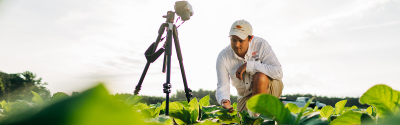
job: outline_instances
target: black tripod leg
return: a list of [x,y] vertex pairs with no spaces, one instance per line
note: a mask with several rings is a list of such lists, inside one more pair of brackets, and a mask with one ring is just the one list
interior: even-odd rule
[[168,30],[167,34],[166,49],[165,47],[166,67],[167,71],[166,78],[166,83],[162,86],[164,86],[164,92],[166,95],[166,115],[169,115],[169,95],[171,86],[170,82],[171,68],[171,59],[172,51],[171,53],[172,47],[172,35],[173,31],[172,30]]
[[[145,55],[145,56],[152,55],[153,55],[156,49],[158,44],[159,44],[161,37],[164,32],[166,26],[168,26],[168,24],[167,23],[163,23],[160,27],[159,31],[157,32],[159,33],[155,43],[152,44],[148,50],[146,50]],[[141,77],[139,81],[139,82],[135,88],[134,95],[138,95],[142,85],[142,83],[144,79],[150,65],[150,63],[152,63],[157,57],[158,59],[159,54],[163,53],[160,51],[156,52],[158,53],[157,56],[154,60],[153,58],[149,60],[147,60],[147,62]],[[148,59],[147,56],[146,59]]]
[[190,98],[192,97],[191,91],[193,91],[188,88],[186,77],[184,68],[183,63],[182,55],[179,42],[178,34],[176,26],[174,24],[173,28],[173,32],[174,30],[173,34],[175,45],[175,47],[176,51],[180,66],[182,76],[184,84],[186,96],[188,102],[190,102]]
[[163,23],[160,27],[158,32],[158,36],[156,40],[155,46],[153,48],[151,52],[153,52],[154,53],[157,48],[158,45],[161,39],[161,37],[165,30],[165,27],[169,26],[168,25],[168,23]]
[[147,62],[141,77],[138,84],[137,85],[134,92],[134,95],[138,95],[140,90],[141,90],[141,86],[147,72],[150,65],[150,62]]

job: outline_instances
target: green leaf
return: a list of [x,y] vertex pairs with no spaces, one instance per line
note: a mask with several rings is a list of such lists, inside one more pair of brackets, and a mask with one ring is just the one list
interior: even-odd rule
[[327,125],[329,124],[328,121],[322,120],[318,117],[320,117],[319,113],[320,114],[319,112],[314,112],[301,118],[300,123],[299,121],[299,125]]
[[361,125],[366,125],[367,124],[371,125],[375,123],[372,117],[371,116],[371,115],[364,113],[362,113],[361,120]]
[[328,106],[323,107],[320,112],[320,116],[324,118],[330,118],[330,117],[333,113],[334,109],[333,111],[333,107],[328,105]]
[[190,107],[188,102],[186,101],[179,101],[179,104],[180,102],[183,106],[184,107]]
[[313,110],[314,111],[318,111],[318,106],[315,106]]
[[293,118],[289,110],[285,108],[282,102],[276,97],[272,95],[266,94],[259,94],[252,97],[247,101],[247,105],[248,109],[254,112],[263,114],[264,115],[269,117],[274,118],[274,120],[281,124],[292,124],[294,123]]
[[32,92],[34,96],[32,100],[32,101],[36,103],[36,105],[41,106],[39,107],[43,106],[43,100],[42,99],[36,92],[32,91],[30,92]]
[[179,125],[183,125],[188,124],[179,119],[175,118],[174,117],[174,121]]
[[138,102],[139,104],[139,102],[143,97],[137,95],[133,95],[131,96],[124,102],[128,105],[136,105]]
[[11,102],[7,103],[4,107],[4,111],[8,113],[11,113],[11,106],[13,103],[14,102]]
[[8,103],[4,100],[0,103],[2,107],[3,110],[6,105]]
[[233,109],[237,110],[237,102],[236,102],[232,104]]
[[189,103],[189,106],[191,107],[188,108],[191,115],[189,116],[191,116],[190,121],[191,119],[191,123],[195,123],[197,121],[199,114],[199,101],[198,103],[197,98],[193,98]]
[[163,101],[161,105],[161,110],[165,110],[166,106],[166,101]]
[[300,112],[299,107],[295,104],[291,103],[287,103],[285,106],[285,108],[286,108],[291,112],[295,114],[299,113]]
[[348,100],[344,100],[337,102],[335,105],[335,114],[338,115],[344,110],[344,106],[346,105],[347,101]]
[[315,97],[312,97],[312,98],[308,100],[308,101],[301,110],[296,119],[295,124],[296,125],[298,125],[300,121],[302,116],[303,116],[303,114],[308,107],[312,101],[313,99],[314,101]]
[[397,91],[386,85],[380,84],[381,85],[376,85],[372,87],[363,94],[360,99],[360,103],[363,104],[368,104],[372,106],[377,108],[377,114],[380,115],[378,116],[383,118],[385,117],[394,115],[395,112],[394,112],[396,108],[399,103],[400,97],[400,92]]
[[[253,125],[254,123],[259,118],[251,117],[247,111],[245,110],[241,111],[243,112],[239,112],[241,119],[242,122],[246,125]],[[262,119],[261,117],[260,119]]]
[[10,113],[11,114],[17,114],[22,112],[30,108],[29,104],[25,103],[27,102],[20,101],[17,101],[12,103],[7,103],[11,105],[6,105],[6,109],[5,107],[6,112]]
[[160,110],[162,108],[158,107],[149,107],[151,108],[144,109],[141,111],[142,115],[142,117],[147,118],[155,118],[159,116]]
[[368,114],[372,115],[373,112],[372,107],[373,106],[371,106],[367,108],[366,111]]
[[[19,114],[15,116],[11,116],[1,122],[0,124],[9,124],[32,125],[60,125],[58,124],[67,125],[76,125],[103,124],[107,125],[124,124],[130,124],[134,123],[139,125],[141,124],[145,124],[143,120],[140,118],[140,114],[124,103],[116,102],[110,97],[108,92],[105,88],[101,83],[100,85],[85,91],[80,94],[73,97],[68,98],[60,100],[50,105],[45,107],[41,110],[37,112],[29,112],[30,110],[27,111],[22,114]],[[13,111],[14,107],[11,107]]]
[[53,95],[51,99],[51,102],[54,102],[62,100],[71,97],[67,94],[62,92],[58,92],[54,94]]
[[[182,108],[181,110],[170,110],[169,115],[171,117],[175,118],[175,120],[178,119],[185,123],[186,124],[192,124],[190,117],[191,119],[191,115],[189,111],[185,109]],[[175,102],[178,103],[180,102]]]
[[215,105],[211,105],[213,106],[204,106],[202,109],[203,112],[208,113],[213,112],[213,111],[222,109],[224,109],[220,107]]
[[210,98],[208,94],[207,96],[205,96],[201,99],[199,101],[200,108],[201,110],[203,106],[210,106],[210,100],[209,102]]
[[173,125],[174,123],[172,118],[168,116],[164,115],[160,115],[160,116],[153,118],[151,118],[147,120],[147,124],[158,124],[169,125]]
[[258,118],[254,121],[253,125],[261,125],[262,124],[264,120],[262,118]]
[[350,107],[350,109],[358,109],[358,107],[354,105],[355,106]]
[[161,109],[161,103],[157,102],[159,103],[155,104],[155,107],[160,107]]
[[197,106],[197,109],[192,109],[190,113],[190,119],[191,123],[195,123],[197,121],[199,114],[199,109]]
[[205,106],[200,110],[202,110],[202,114],[201,119],[202,120],[210,118],[216,118],[216,112],[217,112],[222,109],[224,109],[220,106],[213,105],[211,106]]
[[[302,116],[306,116],[315,113],[316,111],[313,110],[306,110],[303,114]],[[317,112],[318,112],[318,111]]]
[[182,110],[183,108],[182,104],[179,102],[170,102],[169,104],[169,108],[170,112],[172,110]]
[[138,110],[143,110],[151,108],[147,105],[143,103],[139,103],[134,107]]
[[348,111],[339,116],[339,117],[332,121],[330,125],[352,125],[361,124],[361,119],[362,113],[356,112],[349,110],[351,111]]
[[229,113],[229,109],[220,109],[219,111],[215,113],[216,118],[221,120],[223,123],[227,124],[234,123],[235,118],[237,115],[238,114]]
[[190,108],[195,109],[197,109],[197,111],[199,107],[199,103],[196,98],[193,98],[189,103]]
[[[397,116],[387,118],[383,121],[379,122],[381,121],[378,121],[379,125],[399,125],[400,121],[400,114],[395,115]],[[371,125],[370,123],[369,125]]]
[[151,115],[151,110],[147,109],[141,109],[140,111],[142,119],[143,118],[152,118]]
[[60,100],[50,105],[45,107],[41,110],[37,112],[24,112],[23,114],[19,114],[14,117],[13,115],[0,123],[1,124],[8,124],[31,125],[40,125],[44,124],[53,125],[67,125],[83,125],[96,124],[101,125],[132,124],[132,123],[139,124],[145,124],[143,120],[140,118],[140,114],[132,109],[132,107],[120,102],[115,102],[110,96],[110,95],[103,85],[101,84],[72,97]]

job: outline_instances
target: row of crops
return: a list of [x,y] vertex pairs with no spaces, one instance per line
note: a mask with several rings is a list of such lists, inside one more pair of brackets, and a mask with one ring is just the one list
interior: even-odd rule
[[[311,99],[305,107],[297,107],[295,104],[289,103],[285,105],[276,97],[266,94],[260,94],[255,96],[248,100],[247,105],[249,110],[261,114],[255,118],[246,111],[241,112],[225,110],[220,106],[210,105],[209,101],[210,97],[206,96],[200,99],[194,98],[189,102],[185,101],[170,102],[169,116],[165,115],[166,102],[155,104],[149,104],[139,103],[141,96],[132,96],[126,100],[118,100],[111,97],[105,87],[101,84],[72,97],[62,92],[53,94],[52,98],[48,100],[43,100],[37,93],[33,92],[34,96],[32,100],[26,101],[23,100],[12,102],[1,101],[0,125],[15,124],[21,124],[26,125],[35,124],[52,125],[56,124],[75,125],[102,124],[159,124],[188,124],[209,125],[228,124],[251,125],[272,125],[276,124],[283,125],[341,125],[372,124],[395,125],[400,124],[400,92],[392,89],[391,87],[384,85],[378,85],[371,87],[368,91],[364,93],[360,99],[360,103],[372,105],[366,109],[359,109],[355,106],[345,108],[346,100],[339,101],[333,106],[326,106],[320,109],[316,108],[308,108]],[[231,104],[236,110],[237,103]]]

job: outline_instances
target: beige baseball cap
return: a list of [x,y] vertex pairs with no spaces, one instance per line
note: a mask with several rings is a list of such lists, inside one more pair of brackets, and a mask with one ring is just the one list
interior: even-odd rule
[[236,21],[232,24],[232,25],[230,29],[230,31],[229,35],[232,36],[230,35],[235,35],[239,37],[239,38],[243,40],[246,39],[247,36],[252,35],[252,27],[249,22],[248,22],[244,20],[238,20]]

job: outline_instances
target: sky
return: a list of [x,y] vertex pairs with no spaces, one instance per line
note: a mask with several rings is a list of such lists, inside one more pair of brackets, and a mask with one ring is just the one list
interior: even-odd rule
[[[264,38],[272,47],[283,68],[283,80],[284,85],[283,94],[294,94],[298,93],[332,97],[359,97],[371,87],[377,84],[386,84],[396,90],[400,90],[400,48],[400,0],[265,0],[232,0],[228,1],[208,0],[186,0],[192,5],[194,13],[192,17],[178,28],[180,44],[189,88],[193,90],[216,90],[217,82],[215,65],[217,57],[220,51],[230,44],[229,37],[229,28],[235,20],[245,19],[253,26],[253,35]],[[0,5],[0,71],[8,73],[20,73],[26,71],[31,71],[48,83],[47,87],[52,93],[63,92],[70,94],[74,91],[83,91],[97,84],[103,82],[111,93],[132,93],[139,80],[146,63],[144,52],[156,39],[160,25],[165,22],[164,14],[173,9],[175,1],[169,0],[78,0],[1,0]],[[143,83],[140,95],[164,96],[162,84],[166,83],[166,74],[161,72],[163,56],[151,64]],[[172,94],[184,89],[178,60],[174,49],[172,56],[172,70],[171,74]],[[231,95],[237,95],[236,89],[231,86]],[[177,25],[183,22],[178,20]]]

